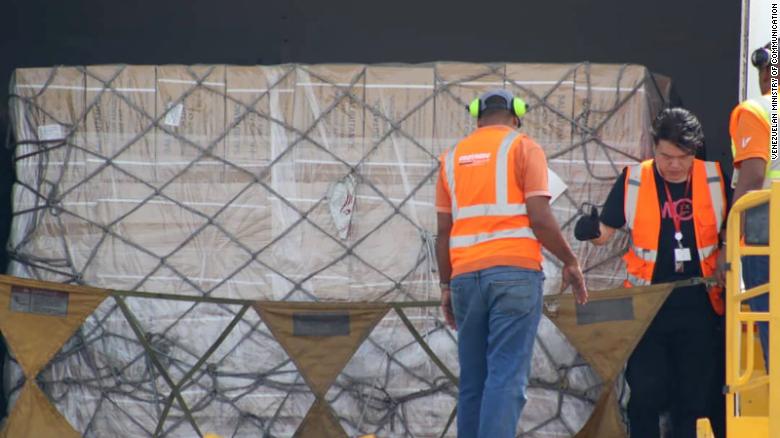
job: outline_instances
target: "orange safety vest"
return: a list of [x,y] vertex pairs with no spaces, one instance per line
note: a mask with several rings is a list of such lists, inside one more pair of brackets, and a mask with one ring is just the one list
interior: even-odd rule
[[[510,159],[513,148],[520,146],[525,136],[511,129],[501,140],[500,133],[482,134],[478,132],[464,139],[441,157],[441,167],[450,197],[453,223],[450,235],[450,259],[454,276],[469,271],[468,267],[486,260],[531,261],[536,269],[541,269],[542,254],[540,245],[530,227],[530,221],[526,211],[525,197],[516,180],[513,163]],[[491,141],[486,141],[486,135],[492,135]]]
[[[624,257],[627,270],[627,278],[624,283],[625,287],[647,285],[651,283],[658,251],[661,226],[661,211],[653,168],[653,160],[647,160],[638,165],[629,167],[625,183],[624,211],[630,238],[629,248]],[[726,200],[724,179],[718,163],[694,159],[691,184],[693,218],[697,249],[703,277],[713,276],[717,267],[719,236],[721,226],[726,219]],[[723,315],[724,305],[721,295],[721,288],[714,288],[709,291],[710,302],[717,314]]]

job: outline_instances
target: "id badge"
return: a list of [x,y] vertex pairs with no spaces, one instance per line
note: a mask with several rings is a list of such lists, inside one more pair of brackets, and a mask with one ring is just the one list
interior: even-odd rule
[[677,263],[691,261],[692,259],[691,255],[690,248],[676,248],[675,251],[675,262]]

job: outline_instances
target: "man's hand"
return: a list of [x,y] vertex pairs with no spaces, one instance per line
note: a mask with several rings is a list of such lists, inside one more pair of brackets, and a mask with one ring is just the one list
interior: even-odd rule
[[717,261],[715,276],[718,285],[725,288],[726,284],[726,271],[725,267],[726,259],[726,250],[725,245],[720,251],[718,256]]
[[575,225],[574,235],[577,240],[582,241],[586,241],[595,239],[601,236],[600,228],[600,224],[597,207],[593,206],[590,215],[582,215]]
[[580,304],[586,304],[588,295],[583,276],[577,260],[568,243],[563,237],[556,220],[550,208],[548,198],[541,196],[533,196],[526,199],[526,203],[531,227],[539,242],[560,260],[565,263],[562,272],[562,292],[571,284],[577,300]]
[[451,296],[451,291],[449,287],[442,287],[441,292],[441,309],[444,316],[445,321],[450,328],[456,330],[457,328],[453,311],[452,307]]
[[563,292],[571,285],[576,299],[579,304],[586,304],[588,300],[588,292],[585,283],[584,277],[578,262],[574,261],[565,265],[562,270],[562,280],[561,293]]

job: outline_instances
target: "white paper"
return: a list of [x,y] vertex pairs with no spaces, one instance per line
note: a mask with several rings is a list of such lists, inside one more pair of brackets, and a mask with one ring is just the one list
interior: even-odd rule
[[690,261],[692,260],[691,253],[689,248],[676,248],[675,251],[675,261],[678,262],[685,262]]
[[44,141],[61,140],[65,138],[64,130],[61,125],[57,124],[50,124],[48,125],[44,125],[38,126],[37,131],[39,139]]
[[356,184],[354,176],[348,174],[348,176],[330,186],[328,197],[328,204],[330,213],[338,232],[339,237],[343,240],[347,239],[349,235],[351,224],[351,220],[355,209],[356,199]]
[[165,125],[178,127],[180,124],[183,111],[183,104],[179,103],[167,112],[164,121]]
[[568,187],[565,183],[555,172],[548,168],[548,183],[549,189],[551,193],[550,205],[558,198],[566,191]]

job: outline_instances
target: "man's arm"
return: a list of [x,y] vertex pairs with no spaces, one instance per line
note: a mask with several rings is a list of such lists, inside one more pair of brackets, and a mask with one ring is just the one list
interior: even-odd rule
[[766,169],[766,161],[760,158],[749,158],[740,162],[740,168],[739,177],[734,191],[732,205],[742,196],[749,191],[762,189],[764,181]]
[[769,160],[769,150],[770,134],[765,122],[756,114],[751,111],[744,110],[741,104],[732,113],[732,118],[734,129],[730,129],[730,135],[735,148],[734,167],[739,167],[739,176],[734,190],[732,204],[750,190],[758,190],[762,188],[767,164]]
[[447,213],[437,213],[437,228],[436,251],[436,255],[438,264],[440,283],[444,284],[449,283],[451,275],[451,262],[449,256],[449,242],[452,225],[452,221],[451,214]]
[[[739,175],[730,205],[734,205],[740,197],[750,191],[762,189],[764,181],[766,168],[766,161],[760,158],[749,158],[740,162],[740,170]],[[717,269],[715,275],[718,282],[721,286],[725,286],[726,280],[726,272],[725,268],[726,256],[726,251],[724,247],[718,255],[717,264]],[[726,246],[726,228],[723,227],[720,234],[722,244]]]
[[558,224],[549,205],[549,198],[545,196],[534,196],[526,199],[526,205],[531,227],[536,237],[543,246],[565,264],[562,271],[563,281],[562,288],[565,289],[570,283],[578,302],[582,304],[587,302],[588,294],[583,275],[575,255],[562,235]]
[[456,325],[451,303],[451,293],[449,285],[452,270],[449,252],[449,243],[452,226],[452,218],[450,213],[437,213],[437,227],[436,254],[439,272],[439,277],[441,285],[441,308],[446,322],[452,329],[456,329]]

